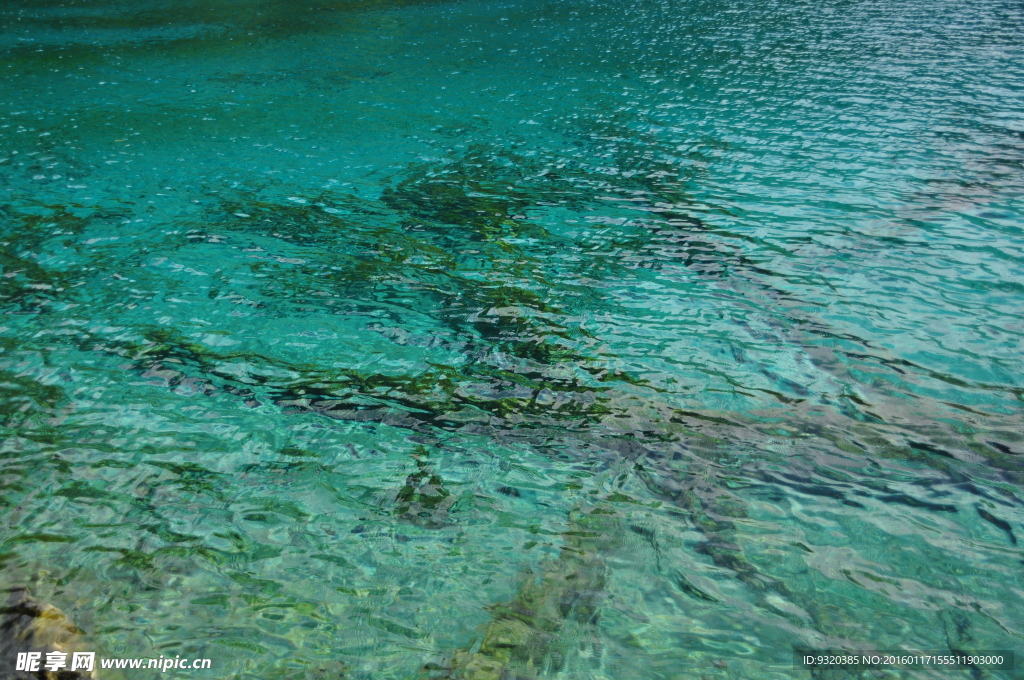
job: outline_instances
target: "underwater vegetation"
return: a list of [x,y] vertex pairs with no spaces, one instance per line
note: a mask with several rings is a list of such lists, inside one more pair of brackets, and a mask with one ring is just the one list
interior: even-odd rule
[[[291,202],[264,198],[255,190],[208,193],[196,227],[161,236],[162,240],[128,256],[135,298],[122,313],[155,297],[150,251],[197,263],[224,249],[236,252],[232,266],[199,292],[206,300],[264,319],[361,317],[368,349],[330,354],[331,340],[308,351],[285,351],[262,340],[225,343],[178,327],[133,321],[51,325],[56,310],[86,304],[115,255],[68,246],[74,265],[40,257],[55,239],[80,236],[119,215],[99,213],[81,217],[60,206],[6,214],[2,306],[41,330],[36,341],[7,341],[3,372],[4,426],[12,436],[56,452],[78,446],[78,434],[55,426],[72,402],[57,372],[45,380],[17,370],[17,357],[38,354],[57,367],[68,352],[170,393],[232,399],[245,409],[276,408],[285,417],[396,428],[423,442],[409,456],[413,466],[399,484],[370,494],[364,507],[403,525],[434,532],[452,529],[475,504],[434,462],[446,436],[469,434],[535,446],[565,460],[593,460],[620,473],[615,488],[636,484],[699,536],[694,550],[744,587],[758,618],[781,619],[830,639],[841,639],[852,618],[772,573],[772,566],[749,557],[740,523],[749,521],[752,498],[809,495],[853,508],[895,504],[931,514],[974,513],[1016,544],[1016,533],[998,513],[1022,503],[1004,484],[1001,496],[972,484],[953,464],[961,455],[981,456],[992,469],[1019,474],[1014,452],[1021,445],[1010,415],[1000,435],[949,431],[857,378],[852,357],[900,375],[929,372],[830,326],[797,302],[757,253],[762,243],[714,227],[692,214],[685,190],[656,173],[613,185],[571,162],[552,174],[511,150],[476,146],[440,165],[413,163],[375,199],[328,192]],[[602,655],[599,626],[610,572],[634,537],[653,555],[655,570],[695,607],[713,607],[728,598],[673,566],[655,527],[623,517],[620,507],[639,503],[620,490],[573,505],[556,554],[521,574],[521,584],[508,601],[494,602],[473,646],[440,651],[422,670],[426,677],[484,679],[544,677],[597,661]],[[772,301],[777,321],[758,333],[782,345],[806,347],[814,367],[840,386],[830,395],[817,396],[734,347],[732,361],[774,379],[777,387],[760,389],[786,418],[745,410],[695,408],[633,356],[627,362],[584,319],[597,315],[629,315],[629,289],[651,276],[643,258],[699,286],[743,291]],[[237,532],[219,533],[225,546],[172,528],[159,503],[140,499],[133,511],[163,546],[147,549],[95,546],[85,549],[114,556],[112,567],[151,582],[170,563],[175,571],[268,558],[280,554]],[[115,447],[99,447],[105,457],[92,466],[126,468],[144,460],[175,492],[224,504],[223,473],[194,462],[147,457],[125,460]],[[824,455],[876,466],[921,465],[934,470],[932,481],[916,490],[887,481],[885,475],[851,476],[818,464],[786,464],[761,447],[779,440],[813,460]],[[316,451],[284,446],[279,463],[249,464],[244,474],[323,474]],[[268,581],[248,608],[288,607],[324,621],[315,604],[284,595]],[[57,492],[67,500],[119,504],[115,497],[88,483],[73,482]],[[543,217],[550,208],[581,214],[601,212],[603,221],[568,230]],[[248,523],[269,523],[280,513],[304,519],[310,511],[273,504],[243,514]],[[390,619],[370,619],[373,626],[407,637],[421,634]],[[30,491],[22,482],[6,489],[4,504],[11,508]],[[366,363],[366,353],[385,359],[400,352],[406,366]],[[948,484],[975,498],[974,502],[946,502]],[[323,553],[318,559],[351,569],[348,559]],[[226,606],[231,600],[219,594],[195,601]],[[231,576],[238,584],[257,584],[256,575]],[[744,384],[726,376],[725,384],[745,395]],[[518,499],[519,490],[503,486],[498,493]]]

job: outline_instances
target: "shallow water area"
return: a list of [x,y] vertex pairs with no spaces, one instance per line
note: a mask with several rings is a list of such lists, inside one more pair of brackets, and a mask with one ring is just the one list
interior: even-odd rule
[[65,2],[11,0],[0,14],[0,587],[22,585],[66,613],[102,657],[210,657],[219,678],[819,678],[793,665],[793,651],[811,649],[958,652],[1017,650],[1018,670],[888,670],[888,677],[1021,677],[1024,370],[1024,9],[1015,2],[700,2],[363,1]]

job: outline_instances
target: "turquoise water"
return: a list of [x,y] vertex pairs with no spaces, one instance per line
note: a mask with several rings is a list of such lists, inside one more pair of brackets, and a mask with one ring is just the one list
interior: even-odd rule
[[[66,2],[11,0],[0,11],[0,452],[0,585],[25,584],[80,625],[101,656],[209,656],[217,678],[720,679],[812,677],[791,661],[794,649],[1024,651],[1024,488],[1024,7],[1014,0],[871,2],[644,0],[638,2],[242,0]],[[1019,677],[1023,671],[889,671],[889,677]]]

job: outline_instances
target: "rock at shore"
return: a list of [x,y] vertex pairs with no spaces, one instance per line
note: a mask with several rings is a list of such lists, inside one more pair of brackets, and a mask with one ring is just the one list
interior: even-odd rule
[[[95,680],[95,673],[79,670],[71,671],[71,654],[75,651],[82,651],[83,632],[73,624],[61,610],[30,596],[25,586],[11,587],[6,603],[0,611],[0,680]],[[18,653],[37,652],[42,653],[40,671],[32,672],[15,670]],[[44,667],[47,652],[64,652],[68,654],[66,667],[57,671],[47,671]]]

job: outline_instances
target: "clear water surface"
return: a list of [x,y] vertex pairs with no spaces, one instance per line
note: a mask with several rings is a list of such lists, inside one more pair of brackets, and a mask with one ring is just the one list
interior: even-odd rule
[[[106,656],[210,656],[218,678],[449,678],[738,679],[811,677],[791,664],[794,648],[960,650],[1024,649],[1024,474],[1024,7],[1018,1],[656,0],[351,0],[8,0],[0,11],[0,561],[4,588],[20,582],[67,613]],[[969,677],[969,671],[890,672],[889,677]],[[1021,677],[1021,671],[976,672],[973,677]]]

